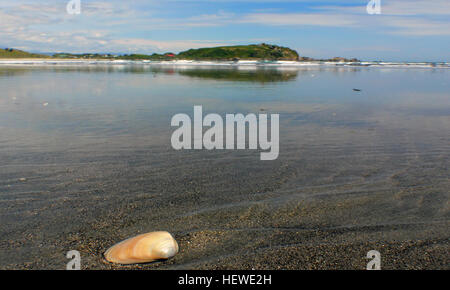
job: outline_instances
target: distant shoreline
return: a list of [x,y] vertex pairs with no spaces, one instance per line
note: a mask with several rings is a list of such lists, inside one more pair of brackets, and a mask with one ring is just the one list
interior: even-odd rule
[[345,62],[319,61],[286,61],[282,60],[274,61],[243,60],[235,61],[207,61],[185,60],[170,60],[166,61],[144,60],[116,60],[94,59],[81,59],[29,58],[0,58],[0,66],[9,65],[124,65],[128,64],[143,65],[164,65],[187,66],[242,66],[287,67],[319,66],[346,67],[394,67],[405,68],[409,67],[414,68],[450,68],[450,63],[446,62],[393,62],[371,61]]

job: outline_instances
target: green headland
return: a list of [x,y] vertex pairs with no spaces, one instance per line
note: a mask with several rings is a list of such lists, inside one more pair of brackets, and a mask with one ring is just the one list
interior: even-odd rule
[[46,58],[50,57],[50,56],[39,54],[31,53],[16,49],[10,48],[6,48],[4,49],[0,49],[0,58]]
[[[41,54],[30,53],[12,48],[0,49],[0,58],[42,58],[65,59],[105,59],[109,60],[113,59],[120,60],[149,60],[154,61],[171,60],[226,61],[248,60],[269,61],[283,60],[292,61],[315,61],[316,59],[303,56],[299,56],[298,52],[289,48],[271,44],[263,43],[259,44],[243,45],[214,47],[206,48],[190,49],[177,54],[169,52],[161,54],[156,53],[150,54],[123,54],[119,55],[111,54],[89,53],[76,54],[72,53],[56,53],[50,56]],[[338,57],[328,59],[321,59],[317,61],[333,61],[337,62],[344,61],[359,61],[356,59],[349,59]]]

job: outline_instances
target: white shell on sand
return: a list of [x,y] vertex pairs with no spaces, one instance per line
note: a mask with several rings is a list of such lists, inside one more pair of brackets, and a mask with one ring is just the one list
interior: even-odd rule
[[129,264],[146,263],[162,259],[167,259],[174,256],[178,253],[178,245],[176,241],[169,232],[162,231],[152,232],[136,236],[123,241],[113,246],[106,251],[104,255],[107,261],[122,264]]

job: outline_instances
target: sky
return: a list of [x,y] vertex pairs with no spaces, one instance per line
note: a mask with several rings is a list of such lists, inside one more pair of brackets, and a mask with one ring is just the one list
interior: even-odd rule
[[70,0],[0,0],[0,47],[10,47],[35,52],[57,52],[146,53],[177,52],[192,48],[242,44],[268,43],[286,46],[298,51],[300,55],[317,58],[354,57],[365,60],[410,61],[450,61],[450,0],[380,0],[381,14],[368,14],[366,8],[369,0],[339,0],[320,1],[292,0],[279,1],[267,0],[160,0],[120,0],[102,1],[80,0],[81,14],[68,14],[66,7]]

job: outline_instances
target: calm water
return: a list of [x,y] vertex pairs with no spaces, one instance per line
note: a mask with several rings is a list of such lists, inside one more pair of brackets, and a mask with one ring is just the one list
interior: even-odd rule
[[[166,132],[172,115],[182,112],[192,114],[193,105],[203,105],[204,112],[231,113],[259,112],[261,108],[271,113],[280,113],[283,121],[295,121],[291,125],[306,123],[328,126],[374,126],[382,124],[392,129],[396,127],[421,128],[428,125],[435,130],[439,126],[448,130],[450,94],[449,69],[413,69],[309,68],[299,69],[209,68],[130,66],[113,66],[33,67],[0,67],[1,96],[0,101],[0,124],[3,132],[0,142],[30,146],[37,145],[36,141],[44,139],[44,146],[65,146],[51,142],[45,142],[46,138],[64,138],[63,143],[83,141],[87,137],[110,137],[127,135],[151,136],[161,129]],[[353,92],[352,88],[359,88],[362,92]]]
[[[106,244],[131,234],[156,228],[167,229],[181,236],[204,229],[255,228],[263,232],[272,228],[292,226],[337,227],[398,224],[424,225],[412,230],[382,235],[384,239],[418,238],[431,234],[423,230],[439,223],[434,233],[439,238],[448,237],[449,204],[450,69],[333,68],[317,67],[288,69],[262,68],[115,66],[32,66],[0,67],[0,268],[64,268],[64,251],[78,247],[88,258],[91,268],[99,268],[98,255],[105,249],[101,243],[92,250],[88,245],[93,240],[102,240]],[[192,114],[193,105],[202,105],[204,113],[280,113],[280,155],[277,161],[260,161],[257,151],[174,151],[170,144],[170,118],[177,113]],[[296,219],[294,208],[302,202],[310,202],[315,213]],[[215,256],[207,251],[207,256],[183,256],[177,265],[192,265],[198,258],[202,261]],[[346,212],[327,206],[342,202]],[[249,239],[240,242],[248,245],[256,241]],[[226,244],[243,238],[233,236]],[[239,218],[250,209],[247,219]],[[375,237],[359,236],[361,240]]]

